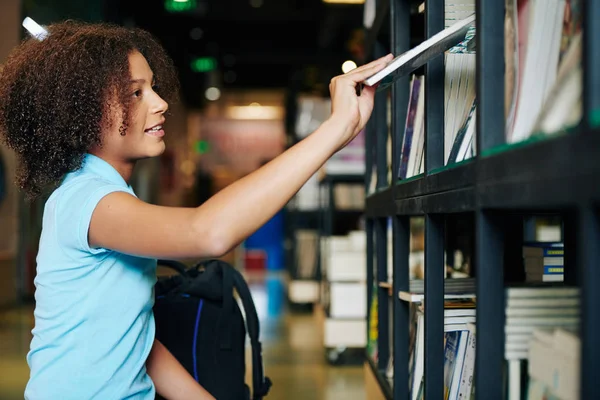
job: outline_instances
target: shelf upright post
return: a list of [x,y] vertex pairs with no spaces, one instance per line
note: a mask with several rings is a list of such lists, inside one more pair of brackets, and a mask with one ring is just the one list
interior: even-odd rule
[[578,222],[577,218],[578,214],[576,209],[574,210],[569,210],[565,212],[563,226],[563,239],[564,247],[566,250],[564,256],[564,283],[567,285],[577,286],[579,281],[579,269],[578,267],[579,263],[577,259],[578,253],[577,249],[578,243]]
[[[392,238],[393,248],[392,323],[392,338],[394,378],[392,391],[394,399],[399,400],[403,399],[408,400],[409,396],[408,378],[409,374],[409,307],[408,303],[401,301],[398,295],[400,291],[409,291],[409,253],[410,229],[409,218],[393,216]],[[395,187],[398,181],[398,176],[404,133],[405,123],[410,93],[409,75],[396,80],[391,89],[392,103],[391,131],[392,149],[392,169],[391,174],[392,198],[395,199]],[[390,0],[391,52],[396,56],[410,49],[410,4],[408,0]]]
[[[476,231],[475,246],[476,260],[477,296],[475,386],[478,399],[499,400],[503,398],[504,333],[505,317],[504,303],[505,296],[503,263],[504,265],[504,237],[499,216],[481,209],[478,204],[476,211]],[[506,142],[505,126],[504,93],[504,2],[495,0],[476,0],[477,51],[476,55],[477,143],[477,155]]]
[[[430,171],[444,166],[444,91],[445,87],[444,82],[445,73],[444,60],[444,54],[442,53],[427,63],[425,70],[425,172],[428,176]],[[425,10],[425,19],[426,37],[429,38],[436,34],[444,29],[445,21],[445,0],[427,0]]]
[[393,399],[398,400],[408,400],[410,394],[408,385],[409,369],[409,325],[410,321],[409,312],[409,303],[399,300],[399,291],[409,291],[409,268],[410,236],[410,221],[408,216],[395,216],[393,219],[393,286],[392,294],[393,314],[393,366],[394,370],[393,391]]
[[379,282],[387,282],[387,218],[375,218],[375,245],[376,257],[377,279],[376,285],[377,289],[378,309],[378,361],[377,366],[380,371],[385,371],[388,365],[389,357],[389,322],[389,300],[388,289],[378,285]]
[[476,0],[476,21],[477,39],[476,62],[476,97],[477,105],[476,132],[477,154],[506,143],[506,136],[505,132],[506,118],[504,106],[505,95],[504,90],[505,69],[504,52],[504,2],[496,0]]
[[[366,222],[365,226],[366,234],[366,273],[367,295],[367,312],[366,337],[369,338],[370,334],[371,309],[372,293],[375,279],[374,274],[374,224],[372,218],[366,217]],[[365,162],[365,193],[368,194],[368,189],[371,185],[371,179],[377,179],[372,174],[376,155],[375,150],[375,123],[374,118],[370,118],[365,127],[365,151],[366,155]]]
[[[387,121],[387,91],[377,91],[375,95],[374,107],[371,119],[374,119],[375,131],[376,154],[377,180],[376,189],[378,190],[387,187],[387,162],[388,164],[387,149],[388,126]],[[378,41],[375,46],[375,58],[379,58],[385,55],[386,52],[381,44]]]
[[598,333],[600,329],[600,313],[597,308],[600,303],[600,292],[598,288],[600,284],[600,270],[597,263],[600,258],[600,217],[597,210],[585,202],[581,206],[578,216],[578,237],[576,249],[577,254],[576,258],[579,268],[578,274],[580,278],[581,302],[581,332],[580,399],[591,399],[597,397],[597,384],[600,380],[600,344],[598,340]]
[[[398,176],[404,133],[405,124],[410,93],[410,76],[407,75],[396,80],[391,88],[392,116],[391,121],[392,159],[391,184],[393,189],[398,181]],[[408,0],[391,0],[390,9],[391,41],[392,52],[395,56],[401,54],[410,49],[410,4]]]
[[424,313],[425,327],[425,369],[424,373],[425,379],[425,400],[435,400],[443,398],[444,388],[444,277],[445,266],[444,261],[444,216],[437,214],[425,214],[425,274],[424,287],[425,309]]
[[600,63],[600,26],[597,24],[600,19],[600,1],[596,0],[586,0],[582,2],[583,10],[583,37],[583,49],[582,54],[583,66],[583,119],[585,127],[596,128],[600,126],[600,71],[597,70]]
[[476,210],[476,235],[475,242],[476,276],[477,280],[476,291],[477,300],[476,321],[476,346],[475,379],[476,395],[478,400],[499,400],[504,399],[503,375],[505,332],[505,312],[504,307],[505,301],[503,265],[504,261],[504,228],[501,224],[501,217],[497,214]]

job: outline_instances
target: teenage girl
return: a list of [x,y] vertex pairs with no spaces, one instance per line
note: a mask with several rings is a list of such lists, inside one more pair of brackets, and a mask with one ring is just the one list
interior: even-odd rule
[[145,31],[109,25],[66,22],[48,26],[49,35],[43,40],[28,39],[15,48],[0,72],[0,133],[8,147],[15,151],[19,159],[18,184],[31,200],[45,190],[53,190],[45,205],[37,265],[33,338],[27,358],[31,373],[25,394],[26,399],[103,399],[154,399],[155,391],[168,399],[213,399],[154,336],[153,287],[156,281],[156,259],[199,258],[218,257],[229,251],[271,218],[334,153],[349,143],[366,124],[373,107],[374,89],[366,86],[358,96],[355,87],[391,60],[391,54],[331,80],[332,115],[314,133],[256,171],[224,189],[196,209],[157,206],[138,200],[129,183],[137,160],[158,156],[164,151],[165,119],[169,101],[177,94],[176,72],[164,49]]

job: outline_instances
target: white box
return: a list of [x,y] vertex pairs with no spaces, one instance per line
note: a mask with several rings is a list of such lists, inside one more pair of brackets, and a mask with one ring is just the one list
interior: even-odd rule
[[336,319],[328,318],[325,320],[324,333],[324,347],[336,347],[340,346],[349,347],[356,347],[361,348],[366,346],[366,319],[352,320]]
[[366,290],[366,282],[354,283],[344,283],[334,282],[330,284],[329,297],[329,314],[331,318],[366,318],[367,291]]

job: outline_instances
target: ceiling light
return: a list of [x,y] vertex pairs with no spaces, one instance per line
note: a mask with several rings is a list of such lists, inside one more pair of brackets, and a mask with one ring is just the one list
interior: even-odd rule
[[264,106],[257,103],[252,103],[247,106],[231,106],[226,109],[226,116],[232,119],[251,120],[278,120],[283,118],[284,114],[283,108],[278,106]]
[[420,13],[424,13],[425,9],[425,2],[421,3],[418,7],[418,12]]
[[215,101],[219,99],[221,95],[221,91],[218,88],[214,87],[209,87],[205,92],[205,97],[210,101]]
[[355,62],[351,60],[346,60],[342,65],[342,69],[343,73],[346,73],[356,68],[357,68],[357,66]]
[[365,2],[365,0],[323,0],[324,3],[337,4],[364,4]]

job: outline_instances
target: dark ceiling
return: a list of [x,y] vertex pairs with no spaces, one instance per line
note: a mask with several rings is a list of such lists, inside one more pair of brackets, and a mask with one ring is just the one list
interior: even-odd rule
[[[297,90],[325,87],[333,75],[341,73],[341,65],[346,59],[354,58],[349,49],[348,42],[362,27],[363,5],[326,4],[321,0],[195,0],[196,6],[190,11],[174,13],[165,10],[165,0],[113,0],[105,4],[107,19],[126,25],[134,25],[148,30],[158,37],[171,55],[180,72],[184,98],[191,106],[201,106],[204,101],[204,88],[215,83],[224,88],[293,88]],[[214,74],[193,72],[189,64],[196,57],[214,57],[217,62],[217,70]]]

